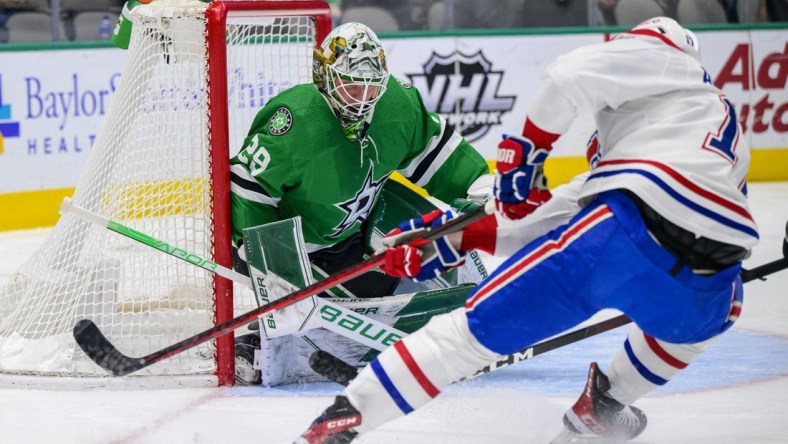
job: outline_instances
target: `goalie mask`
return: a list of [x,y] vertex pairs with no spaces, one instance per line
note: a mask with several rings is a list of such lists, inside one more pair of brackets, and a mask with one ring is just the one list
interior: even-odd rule
[[353,141],[357,140],[362,136],[365,122],[372,112],[376,103],[384,94],[389,74],[387,69],[384,51],[375,33],[364,24],[352,22],[341,25],[330,32],[319,48],[314,51],[313,64],[313,80],[318,89],[326,98],[338,117],[347,138]]
[[650,30],[658,32],[667,38],[679,48],[699,61],[699,44],[695,34],[691,31],[682,27],[679,23],[672,19],[667,17],[657,17],[645,21],[636,26],[633,30]]

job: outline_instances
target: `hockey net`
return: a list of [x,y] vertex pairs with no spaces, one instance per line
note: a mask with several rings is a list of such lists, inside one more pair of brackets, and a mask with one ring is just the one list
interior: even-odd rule
[[[229,267],[229,156],[240,148],[254,115],[270,97],[292,85],[311,81],[311,52],[332,26],[328,8],[323,1],[202,2],[178,0],[159,0],[132,10],[133,29],[125,67],[73,198],[74,203],[165,242],[168,248],[177,248]],[[72,338],[72,330],[78,319],[91,318],[121,351],[131,356],[146,355],[233,317],[232,286],[225,280],[181,260],[70,215],[64,215],[42,245],[0,289],[0,380],[25,385],[93,385],[169,386],[231,384],[233,380],[233,347],[231,334],[192,349],[126,378],[112,378],[84,356]],[[236,313],[252,309],[252,299],[236,294]]]

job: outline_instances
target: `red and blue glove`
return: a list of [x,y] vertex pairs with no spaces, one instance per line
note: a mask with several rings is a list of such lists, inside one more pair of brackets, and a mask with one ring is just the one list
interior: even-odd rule
[[530,139],[503,135],[503,139],[498,146],[497,155],[497,172],[494,191],[496,211],[505,218],[511,220],[519,220],[531,213],[543,203],[550,199],[551,194],[547,187],[547,182],[543,172],[543,165],[548,155],[549,151],[543,148],[536,148]]
[[466,253],[453,247],[447,238],[443,237],[418,247],[407,245],[394,246],[398,236],[406,234],[410,234],[418,230],[435,229],[454,217],[450,210],[444,213],[440,210],[435,210],[421,217],[402,222],[383,239],[383,245],[389,248],[385,251],[385,263],[380,267],[382,271],[394,277],[409,278],[416,282],[421,282],[432,279],[464,262]]

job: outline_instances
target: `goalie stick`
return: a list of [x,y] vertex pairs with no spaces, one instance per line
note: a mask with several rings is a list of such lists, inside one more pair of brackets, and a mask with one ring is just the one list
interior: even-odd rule
[[[123,376],[137,371],[210,340],[221,336],[244,325],[266,313],[283,308],[375,269],[384,263],[385,255],[380,254],[363,261],[280,299],[264,305],[174,344],[145,356],[137,358],[127,356],[120,352],[104,335],[95,323],[88,319],[79,320],[72,331],[75,341],[90,359],[109,373],[116,376]],[[441,237],[460,230],[494,211],[493,200],[485,205],[451,220],[437,228],[414,232],[398,239],[398,244],[410,243],[413,247],[419,247]]]
[[[631,323],[630,319],[625,315],[620,315],[601,322],[572,331],[556,337],[536,344],[504,357],[480,370],[471,377],[473,377],[499,369],[534,357],[550,351],[600,334]],[[330,380],[345,386],[357,376],[358,369],[325,351],[319,350],[311,355],[309,361],[310,367],[316,372],[326,377]],[[743,284],[757,279],[762,281],[767,276],[788,268],[788,221],[782,246],[783,258],[749,269],[742,269],[740,274]]]
[[71,197],[65,197],[61,203],[59,210],[59,214],[72,214],[82,219],[101,226],[136,241],[208,271],[238,283],[249,286],[249,277],[217,264],[198,255],[170,245],[166,242],[153,237],[73,204]]
[[[215,263],[196,254],[171,245],[163,241],[73,204],[70,198],[66,197],[62,202],[59,210],[60,214],[72,214],[155,249],[225,278],[256,291],[250,277]],[[333,311],[341,314],[345,317],[350,315],[367,325],[374,326],[376,331],[386,330],[390,334],[403,338],[406,334],[396,329],[322,298],[318,303],[321,307],[328,307]],[[345,328],[338,328],[333,324],[323,325],[323,326],[336,333],[380,351],[387,347],[357,331]]]

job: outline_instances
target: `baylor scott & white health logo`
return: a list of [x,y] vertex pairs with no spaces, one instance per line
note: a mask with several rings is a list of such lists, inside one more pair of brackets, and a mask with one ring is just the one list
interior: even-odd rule
[[477,140],[485,135],[493,125],[500,125],[502,115],[512,110],[516,96],[499,95],[499,90],[503,76],[503,71],[493,71],[492,64],[481,51],[469,56],[458,51],[448,55],[441,55],[433,52],[430,58],[423,66],[423,73],[406,75],[422,95],[427,109],[440,114],[457,129],[461,128],[463,136],[470,142]]

